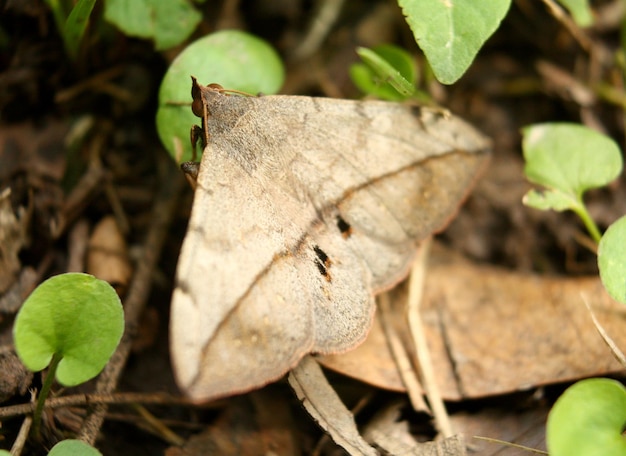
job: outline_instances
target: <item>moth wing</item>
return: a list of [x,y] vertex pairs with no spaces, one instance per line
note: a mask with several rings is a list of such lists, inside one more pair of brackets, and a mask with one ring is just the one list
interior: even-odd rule
[[[359,102],[301,97],[281,98],[267,102],[275,109],[279,100],[286,105],[278,108],[283,112],[291,110],[290,118],[296,118],[303,113],[298,135],[289,147],[300,151],[288,165],[294,177],[323,218],[319,236],[331,236],[325,249],[332,265],[340,265],[346,255],[337,248],[347,248],[366,265],[372,277],[368,287],[369,293],[377,293],[391,287],[406,276],[418,244],[430,234],[443,228],[455,213],[480,169],[487,160],[490,143],[483,135],[459,118],[437,110],[380,102]],[[316,333],[313,352],[332,353],[352,348],[358,339],[337,324],[348,310],[344,306],[317,300],[314,313]],[[368,314],[370,302],[365,300],[352,313]]]
[[236,107],[242,118],[225,132],[217,109],[212,110],[211,144],[205,151],[188,232],[181,252],[173,301],[171,330],[172,360],[179,385],[193,398],[203,400],[249,390],[279,378],[309,352],[331,353],[348,350],[362,341],[369,329],[374,308],[373,293],[393,285],[405,275],[417,243],[452,216],[486,154],[487,140],[460,120],[434,111],[421,111],[395,104],[331,100],[281,96],[245,99],[246,107]]
[[[173,367],[179,386],[192,398],[204,400],[250,390],[273,381],[295,366],[302,357],[314,349],[316,329],[313,312],[316,306],[342,304],[343,319],[335,323],[357,343],[364,338],[371,323],[373,304],[369,284],[371,276],[361,259],[343,244],[335,247],[313,204],[291,191],[284,172],[265,170],[263,176],[253,175],[235,163],[218,148],[211,145],[205,150],[188,230],[181,251],[177,272],[177,285],[172,298],[170,341]],[[330,249],[343,260],[336,265],[323,266],[324,249]],[[364,307],[366,312],[349,312]]]

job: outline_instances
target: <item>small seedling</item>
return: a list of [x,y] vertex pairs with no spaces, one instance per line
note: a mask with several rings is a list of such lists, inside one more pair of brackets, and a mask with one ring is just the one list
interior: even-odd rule
[[541,210],[553,209],[558,211],[572,210],[581,218],[594,241],[599,242],[602,235],[586,209],[582,196],[587,190],[604,186],[617,178],[622,169],[622,159],[620,151],[615,142],[606,136],[582,125],[563,123],[547,123],[526,127],[523,131],[523,152],[526,163],[524,171],[530,182],[546,187],[545,191],[531,190],[525,195],[523,203]]
[[[530,181],[547,188],[543,191],[531,190],[524,198],[524,204],[543,210],[553,209],[558,211],[572,210],[580,216],[593,239],[599,243],[598,254],[598,264],[603,285],[616,300],[626,304],[626,216],[620,219],[609,227],[603,237],[584,205],[583,195],[589,189],[606,185],[615,179],[622,171],[622,158],[619,148],[610,138],[580,125],[558,123],[534,125],[523,130],[524,137],[523,146],[526,162],[525,173]],[[605,379],[587,379],[574,384],[557,400],[549,415],[546,433],[549,452],[554,456],[622,456],[626,455],[626,441],[621,433],[626,423],[626,388],[617,381]]]
[[69,13],[66,11],[67,2],[60,0],[46,0],[46,2],[51,9],[56,23],[57,28],[63,39],[66,51],[71,58],[75,60],[81,42],[88,24],[90,15],[96,0],[78,0]]
[[121,338],[124,328],[124,317],[120,299],[109,284],[90,275],[79,273],[68,273],[55,276],[40,284],[26,300],[17,315],[13,329],[16,352],[26,367],[35,372],[48,367],[48,372],[44,380],[33,419],[33,433],[37,435],[44,403],[55,377],[62,385],[73,386],[87,381],[99,374],[114,352]]

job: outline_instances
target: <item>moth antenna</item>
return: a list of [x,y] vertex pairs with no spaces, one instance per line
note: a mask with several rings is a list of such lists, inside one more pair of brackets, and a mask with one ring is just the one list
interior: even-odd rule
[[222,86],[216,83],[212,83],[205,87],[223,94],[234,94],[251,97],[254,97],[255,95],[246,92],[233,89],[226,89]]

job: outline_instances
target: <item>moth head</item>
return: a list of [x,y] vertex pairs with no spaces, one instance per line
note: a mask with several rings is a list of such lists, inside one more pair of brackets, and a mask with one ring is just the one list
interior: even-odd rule
[[202,118],[203,116],[203,105],[201,93],[201,87],[198,83],[195,77],[191,76],[192,82],[191,94],[192,96],[192,111],[195,116]]

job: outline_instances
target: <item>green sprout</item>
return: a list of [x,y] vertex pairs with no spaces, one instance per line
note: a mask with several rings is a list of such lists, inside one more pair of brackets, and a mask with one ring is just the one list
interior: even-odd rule
[[17,315],[13,330],[16,352],[26,367],[35,372],[48,367],[48,372],[44,380],[33,418],[33,433],[37,436],[44,403],[55,378],[63,385],[72,386],[85,382],[100,373],[116,349],[124,330],[124,317],[120,299],[109,284],[90,275],[79,273],[68,273],[55,276],[40,284],[26,300]]
[[600,231],[586,209],[582,196],[587,190],[604,186],[617,178],[622,169],[622,158],[619,148],[612,139],[587,127],[581,125],[565,123],[547,123],[534,125],[523,129],[523,150],[526,163],[524,171],[528,179],[532,182],[545,187],[545,191],[531,190],[524,197],[524,204],[543,210],[551,209],[559,211],[572,210],[581,218],[594,241],[599,243],[601,236]]
[[71,3],[63,0],[45,0],[52,11],[57,28],[63,39],[66,51],[71,58],[76,59],[79,48],[89,22],[89,17],[95,4],[95,0],[80,0],[70,9]]

